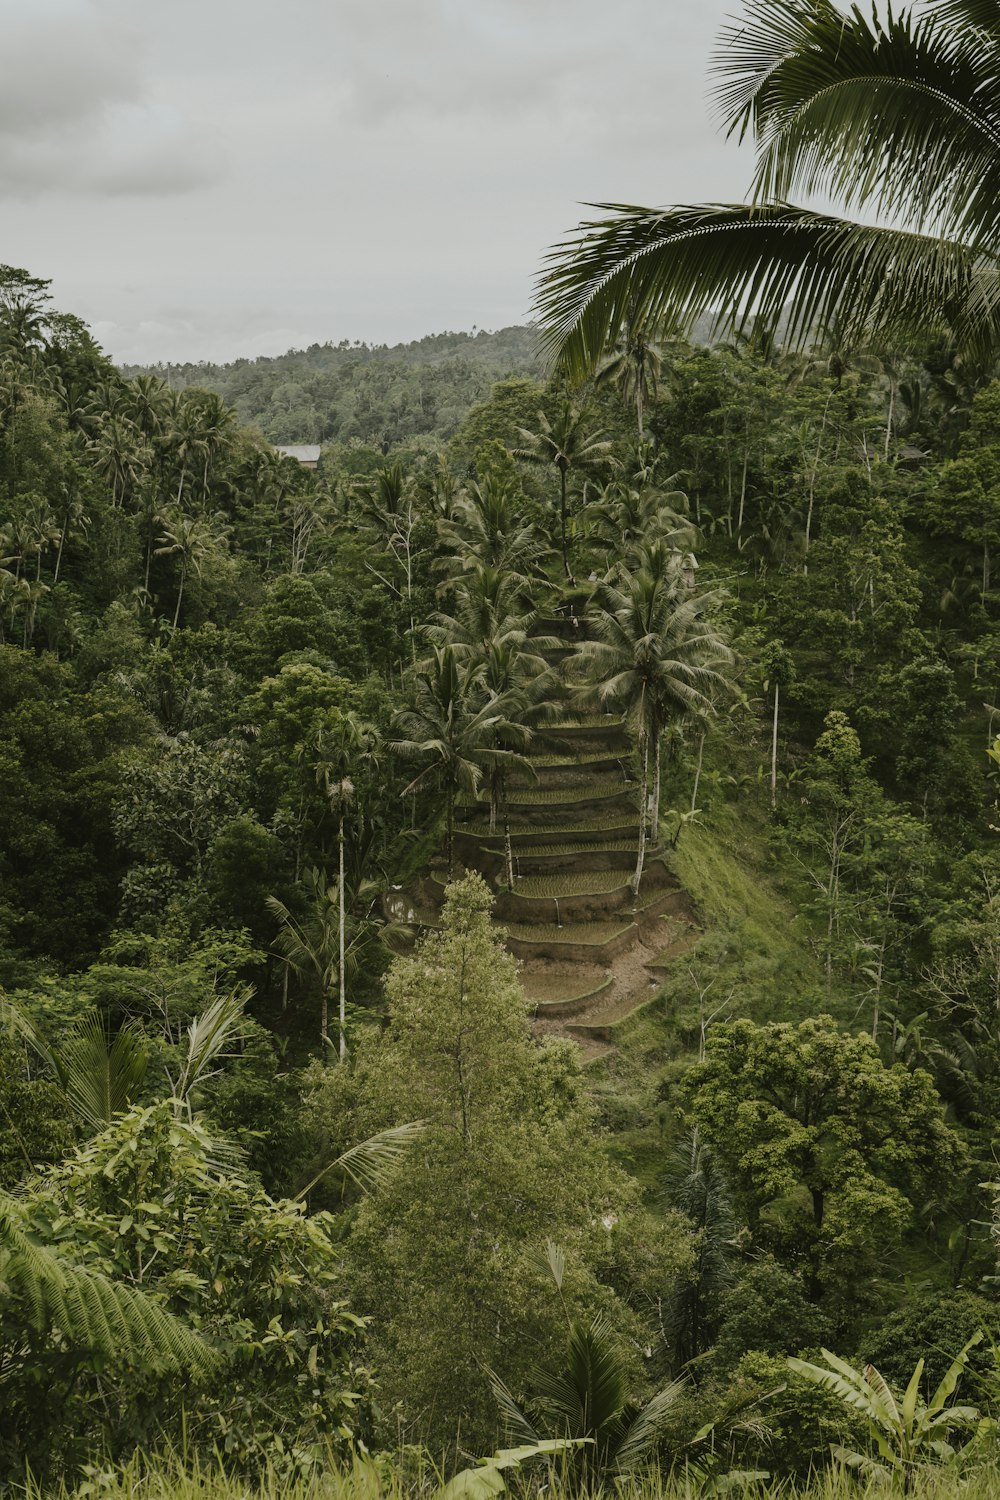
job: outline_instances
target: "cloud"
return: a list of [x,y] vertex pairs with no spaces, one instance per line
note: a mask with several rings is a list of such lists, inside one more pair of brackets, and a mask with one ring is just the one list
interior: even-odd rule
[[0,0],[4,45],[0,52],[0,192],[14,198],[34,199],[53,192],[68,192],[75,196],[176,195],[218,180],[224,170],[224,155],[219,132],[200,133],[169,104],[158,100],[148,75],[143,36],[115,8],[88,0],[32,0],[31,10]]

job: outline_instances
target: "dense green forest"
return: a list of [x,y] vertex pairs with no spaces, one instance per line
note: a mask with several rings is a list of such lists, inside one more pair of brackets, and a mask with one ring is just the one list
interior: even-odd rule
[[[290,1478],[357,1451],[451,1466],[498,1446],[594,1436],[567,1459],[583,1479],[656,1462],[710,1479],[736,1470],[804,1477],[840,1441],[865,1454],[871,1416],[834,1386],[869,1359],[897,1387],[926,1358],[921,1403],[974,1336],[956,1427],[924,1425],[957,1447],[997,1404],[993,1158],[1000,1041],[1000,866],[997,770],[1000,384],[935,345],[920,360],[838,348],[797,355],[758,337],[708,349],[674,339],[611,355],[596,383],[573,390],[516,376],[468,410],[448,443],[332,446],[318,474],[280,457],[214,394],[115,371],[76,319],[52,312],[44,282],[3,272],[0,791],[3,798],[0,1113],[3,1474],[54,1480],[165,1445],[251,1475],[266,1462]],[[823,1381],[824,1347],[848,1362]]]
[[450,438],[470,406],[487,397],[495,381],[514,375],[542,376],[543,364],[535,329],[513,327],[493,332],[443,333],[398,346],[370,345],[359,341],[317,344],[273,358],[240,359],[228,365],[197,363],[126,367],[126,376],[155,375],[177,391],[194,387],[215,392],[246,422],[276,444],[361,442],[387,453],[393,446],[422,437]]
[[[955,192],[966,202],[955,242],[799,213],[782,202],[710,211],[622,209],[549,259],[539,293],[546,366],[527,330],[441,336],[393,350],[320,346],[273,361],[120,372],[29,271],[0,267],[0,1488],[33,1495],[393,1496],[590,1495],[997,1493],[1000,1189],[1000,389],[990,276],[997,259],[991,147],[1000,27],[978,0],[934,0],[952,31],[798,0],[756,0],[749,28],[729,36],[731,125],[757,131],[767,191],[828,179],[850,200],[903,211],[889,165],[928,159],[918,210],[946,227]],[[323,440],[316,472],[279,455],[268,440]],[[934,135],[946,90],[965,98],[962,131]],[[682,334],[723,304],[711,342]]]

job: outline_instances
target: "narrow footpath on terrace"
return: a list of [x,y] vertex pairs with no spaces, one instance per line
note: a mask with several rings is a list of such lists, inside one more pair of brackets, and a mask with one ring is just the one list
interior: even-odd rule
[[[695,944],[700,933],[691,900],[672,873],[654,836],[650,835],[638,897],[631,888],[638,854],[640,789],[631,763],[629,741],[621,718],[572,708],[568,697],[525,753],[532,769],[513,775],[507,799],[515,878],[512,891],[507,885],[505,838],[500,819],[492,832],[486,790],[460,804],[455,863],[480,872],[497,895],[494,919],[507,933],[507,947],[520,961],[525,994],[533,1006],[536,1035],[567,1035],[580,1043],[588,1059],[601,1056],[613,1046],[615,1027],[658,994],[668,966]],[[417,931],[437,926],[448,874],[444,859],[418,885],[390,898],[387,914]],[[586,633],[586,619],[567,611],[536,622],[536,634],[565,640],[564,648],[546,650],[570,691],[577,666],[573,645]]]

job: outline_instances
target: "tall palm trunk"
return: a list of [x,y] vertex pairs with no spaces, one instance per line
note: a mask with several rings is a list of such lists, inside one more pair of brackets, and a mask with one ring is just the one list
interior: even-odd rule
[[181,607],[185,578],[185,566],[182,561],[181,568],[178,592],[172,626],[174,631],[177,629]]
[[339,1045],[339,1053],[341,1064],[346,1060],[346,994],[345,971],[345,914],[344,875],[345,863],[344,817],[341,811],[339,822],[338,840],[339,846]]
[[572,577],[569,563],[568,546],[567,481],[567,469],[560,464],[560,514],[561,542],[565,576],[568,580]]
[[770,785],[772,810],[776,809],[776,778],[779,711],[779,683],[775,679],[774,694],[774,703],[772,737],[771,766]]
[[697,809],[697,798],[703,765],[703,754],[706,735],[706,731],[702,730],[699,740],[699,750],[692,790],[691,809],[692,815]]
[[503,823],[506,863],[509,890],[514,891],[515,882],[514,864],[510,823],[509,808],[506,793],[506,782],[504,776],[501,772],[500,785],[500,795]]
[[652,735],[654,760],[653,789],[653,814],[651,822],[651,833],[654,846],[659,843],[659,838],[661,807],[661,732],[658,727]]
[[638,852],[636,867],[632,882],[633,895],[637,901],[641,882],[646,854],[646,829],[648,809],[647,808],[649,792],[649,736],[643,731],[640,741],[640,753],[642,761],[641,797],[640,806]]
[[448,875],[449,881],[454,877],[454,789],[449,787],[447,795],[447,845]]

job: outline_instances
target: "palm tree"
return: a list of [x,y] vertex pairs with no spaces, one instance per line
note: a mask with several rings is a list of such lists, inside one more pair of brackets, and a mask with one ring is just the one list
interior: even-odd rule
[[339,965],[339,898],[325,873],[313,867],[306,875],[307,909],[301,918],[277,897],[269,896],[266,905],[282,926],[274,943],[290,968],[302,977],[311,976],[317,981],[321,1003],[320,1030],[323,1058],[327,1056],[329,998],[336,982]]
[[[749,205],[701,205],[656,210],[601,203],[608,216],[586,224],[550,254],[536,301],[547,344],[576,376],[590,372],[630,317],[688,328],[710,311],[720,324],[743,325],[754,318],[783,326],[789,343],[821,336],[838,325],[898,344],[937,327],[964,351],[986,357],[996,351],[1000,320],[1000,14],[992,0],[938,0],[887,15],[855,5],[846,13],[830,0],[748,0],[744,16],[726,27],[715,65],[718,107],[730,135],[755,138],[759,160]],[[881,226],[793,205],[787,200],[794,191],[836,197],[849,212],[884,216]]]
[[403,759],[423,764],[402,795],[412,795],[426,783],[434,784],[445,797],[448,876],[454,870],[454,804],[459,792],[477,794],[486,768],[517,757],[496,745],[496,733],[505,716],[503,704],[478,695],[475,670],[463,664],[460,653],[450,646],[434,647],[431,658],[413,671],[413,703],[395,716],[394,725],[398,736],[389,747]]
[[14,1002],[0,998],[0,1021],[23,1039],[52,1074],[78,1122],[84,1128],[92,1133],[107,1127],[117,1115],[127,1110],[138,1096],[145,1080],[150,1051],[140,1025],[128,1020],[111,1039],[105,1020],[97,1011],[89,1011],[77,1019],[57,1044],[50,1039],[43,1028]]
[[490,566],[523,580],[534,575],[546,550],[532,523],[524,518],[524,498],[519,489],[488,473],[480,483],[470,482],[454,505],[450,517],[438,521],[439,538],[452,555],[444,562],[450,572],[478,566]]
[[733,1280],[732,1266],[738,1228],[725,1181],[712,1154],[695,1128],[676,1144],[664,1178],[670,1205],[686,1215],[696,1234],[694,1264],[679,1278],[669,1300],[666,1315],[675,1371],[697,1357],[714,1341],[710,1312],[718,1306],[720,1294]]
[[200,577],[203,562],[226,543],[230,529],[220,514],[213,517],[192,516],[175,509],[164,518],[164,530],[159,539],[162,544],[153,551],[156,556],[177,556],[179,560],[179,580],[172,629],[177,630],[186,576],[189,569]]
[[538,414],[539,431],[535,432],[518,428],[525,446],[513,450],[516,457],[536,465],[554,465],[558,471],[560,486],[560,535],[564,570],[567,580],[572,578],[568,545],[568,480],[571,472],[593,471],[609,461],[612,444],[601,435],[586,431],[584,411],[567,396],[563,396],[558,404],[554,420],[550,422],[544,411]]
[[[455,590],[454,614],[438,613],[420,631],[433,646],[451,646],[462,659],[467,662],[482,655],[494,642],[503,641],[525,648],[537,616],[536,611],[524,607],[524,581],[517,575],[497,566],[474,563],[462,577]],[[544,637],[532,641],[538,671],[545,669],[539,653],[563,645],[559,639]]]
[[616,384],[625,403],[635,402],[638,436],[642,440],[644,406],[649,395],[656,396],[663,363],[660,348],[644,323],[631,312],[624,321],[613,350],[598,368],[595,384]]
[[[721,668],[733,662],[733,655],[707,616],[719,601],[719,594],[694,595],[685,583],[682,556],[654,546],[648,549],[636,572],[623,569],[620,582],[605,585],[591,623],[595,638],[580,643],[579,649],[590,670],[591,684],[580,697],[623,712],[634,737],[641,770],[641,789],[638,856],[632,886],[638,898],[645,856],[647,822],[651,813],[654,836],[658,835],[660,812],[660,742],[669,717],[695,711],[707,716],[714,712],[710,692],[726,684]],[[650,756],[654,767],[653,797],[649,796]]]
[[[568,1439],[578,1444],[575,1476],[582,1490],[603,1479],[635,1470],[652,1459],[662,1430],[684,1389],[683,1381],[673,1381],[643,1405],[628,1395],[629,1364],[610,1324],[602,1315],[586,1322],[567,1317],[567,1337],[564,1352],[536,1368],[529,1374],[530,1401],[519,1405],[502,1381],[490,1371],[491,1387],[503,1421],[507,1440],[526,1445],[539,1445],[546,1439]],[[536,1256],[539,1266],[553,1278],[561,1300],[566,1261],[561,1248],[549,1241],[544,1256]]]
[[[334,710],[317,739],[315,749],[317,757],[315,769],[331,810],[337,818],[338,836],[338,970],[339,992],[339,1056],[342,1064],[346,1059],[345,875],[345,815],[353,804],[355,796],[354,774],[361,763],[374,761],[377,743],[376,731],[350,711]],[[326,1039],[324,1022],[324,1045]]]
[[[685,550],[693,549],[696,539],[695,528],[685,515],[688,503],[686,494],[677,489],[662,490],[649,484],[637,488],[623,479],[614,479],[600,489],[587,508],[587,516],[597,537],[613,556],[621,557],[622,551],[647,541],[662,540]],[[674,475],[665,481],[670,486],[679,476]]]
[[528,643],[509,636],[495,639],[486,645],[479,663],[478,679],[487,696],[487,703],[497,716],[494,732],[494,748],[505,753],[496,757],[488,769],[490,797],[490,832],[494,833],[498,813],[502,816],[508,888],[513,890],[515,878],[508,795],[508,776],[513,770],[535,773],[531,763],[524,755],[538,724],[556,713],[555,700],[556,673],[540,651],[548,648],[548,638],[533,639]]

